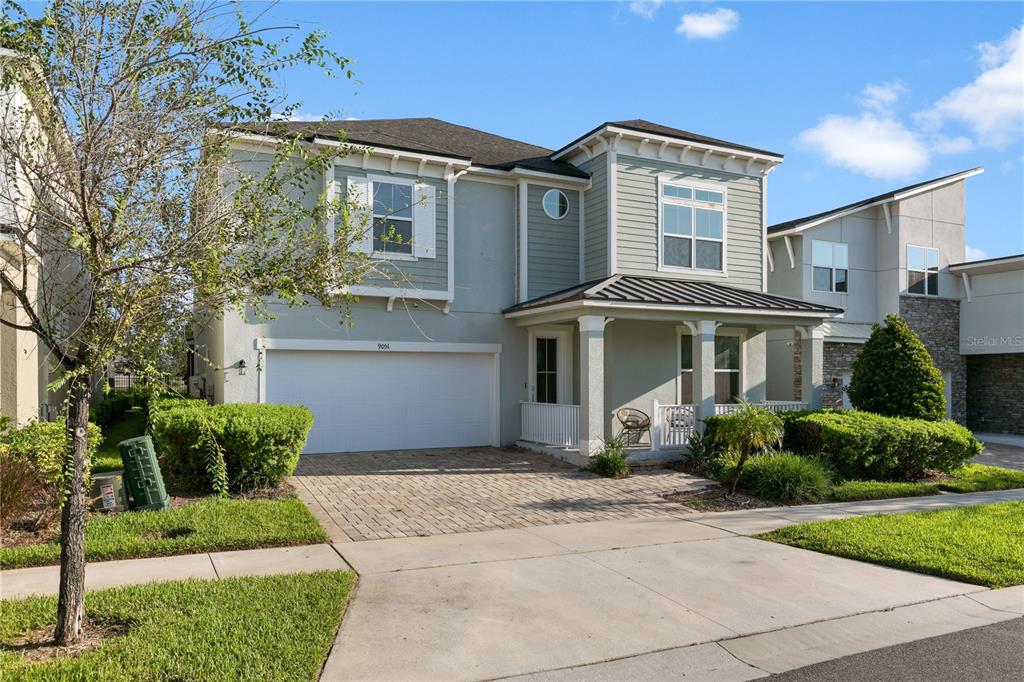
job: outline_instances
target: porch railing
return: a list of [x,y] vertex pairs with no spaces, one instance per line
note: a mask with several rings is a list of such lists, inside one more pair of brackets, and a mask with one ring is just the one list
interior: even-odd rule
[[527,441],[560,447],[578,448],[580,409],[579,405],[527,402],[521,402],[521,438]]
[[655,449],[670,448],[680,448],[685,446],[696,425],[695,414],[695,406],[691,404],[673,404],[661,405],[655,401],[653,413],[652,439]]
[[[781,412],[800,410],[806,409],[807,404],[803,402],[793,401],[763,401],[752,403],[755,405],[776,413]],[[741,406],[738,404],[715,404],[715,415],[722,415],[732,414],[738,411]]]

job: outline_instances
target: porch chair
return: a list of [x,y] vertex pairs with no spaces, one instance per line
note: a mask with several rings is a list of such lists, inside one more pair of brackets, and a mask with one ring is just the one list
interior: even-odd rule
[[650,439],[650,431],[651,421],[649,416],[642,411],[634,408],[627,407],[616,410],[616,417],[621,425],[620,435],[624,435],[627,445],[638,445],[645,431]]

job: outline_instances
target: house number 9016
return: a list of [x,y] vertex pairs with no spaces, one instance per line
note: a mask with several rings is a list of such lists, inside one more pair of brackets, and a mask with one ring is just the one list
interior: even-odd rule
[[389,350],[390,348],[390,344],[388,343],[378,343],[377,346],[378,346],[378,350]]

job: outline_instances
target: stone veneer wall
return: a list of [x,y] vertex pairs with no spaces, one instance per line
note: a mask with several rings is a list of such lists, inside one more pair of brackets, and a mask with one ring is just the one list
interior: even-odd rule
[[966,381],[967,427],[977,431],[1024,435],[1024,353],[966,355]]
[[861,352],[864,344],[846,343],[835,343],[825,342],[823,351],[823,407],[832,408],[841,408],[843,404],[843,373],[851,371],[851,366],[854,360]]
[[951,413],[953,420],[966,425],[967,421],[966,398],[966,364],[964,358],[960,353],[959,338],[960,329],[959,316],[960,300],[905,296],[900,298],[900,315],[919,336],[941,372],[949,372],[951,379]]

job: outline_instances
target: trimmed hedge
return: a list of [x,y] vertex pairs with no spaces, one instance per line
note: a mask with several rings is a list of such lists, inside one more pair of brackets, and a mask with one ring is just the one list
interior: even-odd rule
[[982,446],[965,427],[948,420],[939,422],[917,419],[888,417],[852,410],[829,410],[790,418],[785,421],[784,447],[799,453],[826,456],[840,475],[846,479],[913,480],[921,477],[926,470],[953,471],[981,452]]
[[164,475],[178,485],[221,492],[222,476],[226,476],[226,486],[232,490],[247,490],[278,485],[293,473],[313,422],[313,414],[305,407],[269,404],[224,404],[211,406],[199,399],[154,400],[150,407],[150,428]]

